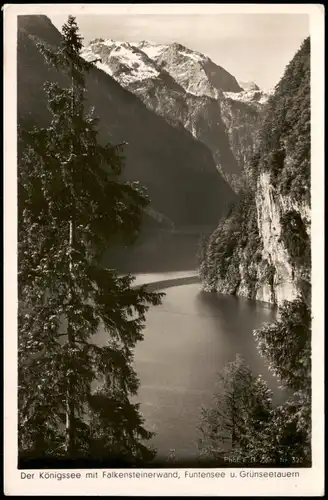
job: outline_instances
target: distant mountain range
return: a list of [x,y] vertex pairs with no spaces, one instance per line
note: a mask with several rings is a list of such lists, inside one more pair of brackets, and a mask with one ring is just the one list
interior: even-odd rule
[[102,69],[110,74],[124,85],[150,78],[160,78],[166,72],[187,92],[197,96],[207,95],[208,97],[217,98],[223,95],[223,91],[238,92],[242,91],[235,78],[224,69],[214,63],[207,57],[177,43],[166,45],[153,44],[146,41],[136,43],[122,42],[111,40],[95,39],[84,49],[84,57],[94,57],[95,53],[102,57],[102,61],[99,65]]
[[244,164],[249,161],[253,153],[256,133],[258,129],[263,109],[268,97],[254,82],[240,82],[223,68],[214,63],[211,59],[178,43],[166,45],[155,44],[148,41],[134,42],[108,40],[97,38],[84,48],[82,55],[88,61],[101,58],[96,64],[98,68],[111,76],[125,88],[137,95],[149,108],[165,118],[171,124],[183,127],[211,150],[217,168],[236,192],[241,187]]
[[[174,126],[145,106],[141,100],[104,71],[94,68],[87,76],[87,105],[95,107],[95,113],[99,118],[99,137],[101,141],[110,141],[114,144],[125,141],[129,144],[125,148],[126,162],[125,175],[128,179],[137,180],[147,188],[151,201],[151,206],[148,211],[148,217],[156,223],[173,225],[177,227],[195,225],[215,225],[231,201],[235,199],[235,194],[229,185],[218,172],[210,150],[182,127]],[[61,35],[46,16],[18,16],[18,124],[29,128],[35,124],[44,125],[50,120],[43,85],[46,80],[57,81],[61,85],[67,85],[66,77],[47,65],[36,44],[40,40],[56,48],[61,43]]]
[[[125,177],[129,179],[138,181],[147,188],[151,201],[147,214],[148,221],[166,227],[215,225],[242,185],[244,168],[253,156],[258,132],[268,96],[253,82],[240,82],[232,75],[209,58],[180,44],[159,45],[147,41],[135,42],[96,39],[83,49],[82,56],[88,61],[101,57],[87,77],[87,105],[95,107],[95,113],[99,118],[99,140],[115,143],[128,142],[125,149],[126,161]],[[58,81],[60,85],[67,85],[66,77],[47,65],[37,47],[39,39],[55,48],[59,46],[61,39],[60,33],[46,16],[18,16],[18,123],[26,127],[47,124],[49,119],[43,85],[46,80]]]

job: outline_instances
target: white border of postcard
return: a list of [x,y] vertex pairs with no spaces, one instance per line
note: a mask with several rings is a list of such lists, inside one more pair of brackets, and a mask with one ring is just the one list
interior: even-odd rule
[[[117,496],[298,496],[323,496],[324,490],[324,185],[324,6],[320,4],[122,4],[47,4],[19,5],[11,4],[3,6],[4,18],[4,129],[5,151],[4,186],[4,332],[4,473],[5,495],[57,495],[82,496],[86,495]],[[219,473],[224,472],[226,476],[211,479],[189,478],[185,476],[186,469],[177,469],[180,480],[160,478],[103,478],[103,470],[98,471],[98,479],[86,478],[87,470],[73,470],[81,473],[81,479],[57,480],[40,478],[38,470],[31,471],[34,479],[23,479],[21,472],[17,467],[17,323],[16,315],[17,269],[16,255],[17,237],[16,136],[16,72],[17,16],[24,14],[71,14],[76,15],[101,13],[112,14],[222,14],[273,13],[308,14],[310,18],[311,56],[311,120],[312,126],[311,149],[312,181],[312,242],[313,262],[312,266],[313,362],[313,405],[312,409],[313,425],[313,467],[308,469],[287,469],[299,473],[288,478],[269,477],[265,478],[242,477],[241,469],[213,469]],[[166,469],[137,469],[141,476],[145,473],[162,472]],[[207,468],[198,470],[206,473]],[[257,468],[246,470],[256,472]],[[269,469],[273,472],[283,469]]]

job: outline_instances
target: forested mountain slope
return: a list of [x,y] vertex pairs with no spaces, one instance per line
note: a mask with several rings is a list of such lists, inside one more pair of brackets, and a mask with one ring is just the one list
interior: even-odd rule
[[200,254],[200,270],[205,289],[215,290],[279,304],[286,300],[293,300],[300,291],[309,301],[311,259],[310,254],[310,71],[310,38],[303,42],[300,49],[286,68],[284,75],[276,87],[274,94],[269,100],[268,107],[260,134],[258,150],[247,168],[248,187],[241,199],[228,214],[207,241],[203,243]]
[[[87,104],[95,107],[95,115],[99,118],[100,140],[115,144],[127,142],[123,152],[126,157],[125,176],[129,179],[138,181],[147,188],[151,203],[150,214],[153,219],[165,221],[176,226],[211,224],[215,225],[227,206],[235,197],[231,188],[218,172],[209,149],[193,138],[191,134],[182,128],[173,127],[162,118],[150,110],[134,95],[125,89],[110,76],[94,67],[87,77]],[[39,40],[55,47],[61,42],[60,34],[46,16],[18,16],[18,124],[28,128],[36,124],[47,124],[48,116],[46,98],[43,88],[45,80],[64,83],[64,76],[47,66],[36,45]]]

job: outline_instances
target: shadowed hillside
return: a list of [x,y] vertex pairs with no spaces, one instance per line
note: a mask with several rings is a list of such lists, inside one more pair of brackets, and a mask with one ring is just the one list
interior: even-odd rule
[[[217,171],[210,152],[206,147],[197,141],[185,130],[172,127],[162,118],[151,111],[135,96],[123,88],[108,75],[94,67],[87,77],[87,103],[95,108],[95,115],[99,118],[100,139],[115,143],[127,142],[124,151],[126,158],[125,176],[129,179],[138,181],[147,188],[154,209],[168,218],[177,226],[184,225],[216,224],[226,207],[236,196]],[[58,81],[60,85],[65,85],[65,77],[46,64],[36,45],[39,39],[55,47],[60,43],[61,35],[46,16],[20,16],[18,22],[18,124],[30,127],[34,124],[46,124],[49,118],[43,85],[46,80]]]

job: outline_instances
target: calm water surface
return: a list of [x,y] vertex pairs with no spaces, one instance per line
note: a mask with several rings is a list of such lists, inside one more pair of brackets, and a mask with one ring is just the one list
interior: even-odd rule
[[144,332],[144,341],[137,345],[135,353],[135,364],[141,383],[138,398],[148,429],[157,432],[151,443],[157,448],[159,457],[167,457],[171,449],[175,449],[177,458],[190,458],[197,455],[197,427],[201,405],[210,405],[215,386],[217,372],[221,370],[226,363],[235,359],[236,353],[242,354],[254,373],[263,375],[274,392],[276,402],[283,398],[275,380],[267,368],[263,359],[259,356],[252,332],[266,321],[270,322],[275,318],[275,311],[266,305],[229,296],[201,292],[199,284],[188,284],[165,289],[166,295],[161,306],[151,308],[147,317],[147,325]]
[[[147,429],[157,433],[150,443],[157,448],[159,458],[167,458],[173,448],[178,459],[192,458],[197,456],[197,426],[202,405],[210,405],[215,387],[217,374],[227,362],[234,360],[237,352],[242,355],[255,374],[262,374],[273,392],[276,403],[284,399],[274,378],[268,370],[264,361],[258,353],[252,331],[261,325],[274,319],[276,311],[267,305],[230,296],[202,292],[199,284],[181,284],[181,276],[179,274],[178,285],[165,289],[166,294],[162,305],[150,308],[147,317],[147,323],[144,332],[144,341],[138,344],[135,351],[135,367],[141,382],[136,401],[141,403],[141,411],[145,419]],[[147,275],[138,275],[136,283],[164,280],[165,275],[161,274],[154,277]],[[172,280],[172,274],[168,274],[167,278]]]

